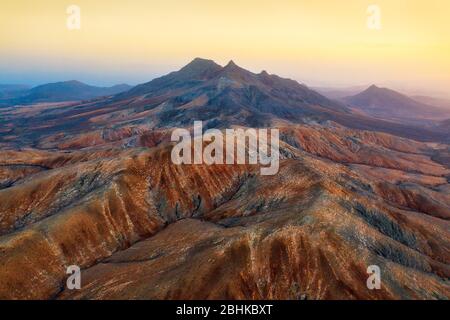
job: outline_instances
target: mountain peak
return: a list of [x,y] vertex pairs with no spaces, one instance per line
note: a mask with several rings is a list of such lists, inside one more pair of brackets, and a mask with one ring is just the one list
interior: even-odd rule
[[345,101],[351,105],[360,109],[372,116],[389,119],[395,118],[407,120],[416,119],[434,119],[445,116],[445,113],[438,109],[419,102],[401,93],[388,88],[379,87],[375,85],[372,85],[364,91],[352,96],[344,98]]
[[223,68],[223,70],[228,71],[242,71],[249,72],[249,71],[245,69],[240,67],[232,60],[230,60],[227,65]]
[[197,57],[179,71],[180,73],[193,78],[199,77],[201,78],[209,76],[212,74],[221,70],[221,67],[212,60],[200,58]]
[[240,67],[236,64],[235,64],[233,60],[230,60],[230,61],[222,70],[225,75],[235,78],[243,78],[248,79],[252,77],[253,75],[251,72],[245,69]]
[[90,86],[86,84],[77,80],[66,80],[68,81],[63,81],[48,83],[36,86],[32,89],[39,89],[43,88],[47,89],[50,88],[54,89],[57,88],[76,87],[88,87]]

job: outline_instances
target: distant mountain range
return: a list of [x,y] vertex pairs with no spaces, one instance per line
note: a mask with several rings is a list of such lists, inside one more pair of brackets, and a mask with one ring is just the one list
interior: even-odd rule
[[110,96],[131,89],[131,86],[125,84],[121,84],[110,87],[99,87],[93,86],[74,80],[70,81],[51,83],[29,88],[25,86],[15,85],[0,85],[0,105],[7,106],[13,105],[28,104],[44,102],[51,102],[72,101],[85,100],[103,96]]
[[364,112],[369,115],[384,119],[403,120],[440,120],[450,117],[450,109],[441,108],[418,101],[400,93],[386,88],[382,88],[372,85],[361,93],[341,99],[354,107]]
[[[61,103],[43,103],[0,110],[0,299],[119,299],[164,300],[168,299],[347,300],[450,299],[450,143],[450,121],[438,122],[429,128],[389,117],[389,111],[400,108],[403,116],[421,114],[423,105],[390,90],[372,87],[351,99],[358,107],[327,98],[302,84],[264,72],[254,73],[239,67],[232,61],[223,67],[210,60],[196,59],[180,70],[117,94],[81,102]],[[279,172],[272,176],[260,175],[261,164],[175,164],[172,159],[173,144],[171,137],[175,128],[191,130],[195,120],[202,120],[205,128],[275,128],[279,130]],[[66,288],[70,264],[82,268],[82,286],[79,291]],[[381,290],[367,290],[368,266],[380,266],[382,278]],[[55,100],[59,87],[47,86],[48,92]],[[226,147],[222,155],[234,155],[236,149]],[[383,119],[371,116],[367,111],[385,114]]]
[[440,128],[445,131],[450,132],[450,119],[449,119],[442,121],[440,124]]
[[450,100],[443,98],[439,98],[427,96],[412,96],[413,99],[422,103],[436,107],[441,108],[450,109]]
[[[450,118],[450,111],[421,103],[395,91],[373,85],[358,94],[338,100],[328,98],[300,83],[264,72],[254,73],[237,66],[233,61],[222,67],[211,60],[197,58],[177,71],[132,88],[126,84],[106,88],[90,86],[78,81],[61,82],[43,85],[28,89],[24,87],[4,87],[12,94],[17,93],[17,97],[3,100],[4,105],[23,105],[44,102],[79,101],[105,96],[68,113],[65,129],[72,126],[75,131],[78,125],[92,121],[82,116],[74,123],[73,114],[83,113],[108,116],[108,121],[105,125],[133,122],[138,123],[146,123],[150,120],[146,113],[151,113],[151,121],[159,128],[190,125],[195,120],[205,120],[207,127],[225,128],[234,125],[261,127],[273,126],[282,123],[322,123],[328,121],[333,121],[350,128],[379,131],[419,140],[448,140],[447,128],[438,122]],[[55,116],[58,126],[65,121],[64,115],[59,112]],[[45,119],[34,118],[35,123],[48,121],[51,113],[45,112]],[[124,108],[130,110],[125,115]]]

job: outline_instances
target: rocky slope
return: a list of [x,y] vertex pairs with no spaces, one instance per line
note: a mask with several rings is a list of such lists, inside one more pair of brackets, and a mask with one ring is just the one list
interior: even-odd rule
[[[254,75],[232,64],[224,68],[203,60],[166,77],[135,88],[130,93],[97,102],[57,104],[2,110],[0,154],[0,299],[450,299],[450,182],[449,145],[437,142],[419,142],[374,130],[359,130],[325,118],[317,121],[299,115],[318,107],[328,115],[354,115],[350,110],[287,80],[265,74]],[[190,127],[192,118],[201,115],[214,127],[235,126],[264,116],[280,130],[280,171],[275,176],[261,176],[258,165],[174,165],[170,159],[170,133],[174,126]],[[82,267],[82,290],[68,290],[66,268],[72,264]],[[242,100],[241,91],[270,80],[270,97],[262,99],[252,95]],[[380,290],[369,290],[366,285],[369,265],[379,265],[383,284]],[[305,107],[298,111],[292,106],[273,108],[274,96],[286,94],[294,101],[303,99]],[[192,94],[204,86],[214,86],[210,90],[232,90],[225,94]],[[240,100],[240,108],[232,108]]]
[[432,120],[436,121],[450,117],[450,110],[442,106],[436,106],[418,101],[395,91],[385,88],[381,88],[373,85],[365,90],[355,95],[343,98],[344,101],[370,115],[384,119],[389,119],[411,123],[424,122]]
[[72,101],[85,100],[103,96],[108,96],[117,94],[131,89],[131,86],[124,84],[117,85],[110,87],[99,87],[93,86],[74,80],[68,81],[44,84],[31,88],[23,88],[20,90],[17,89],[13,91],[10,89],[0,87],[0,106],[10,106],[26,104],[30,104],[44,102],[51,102]]

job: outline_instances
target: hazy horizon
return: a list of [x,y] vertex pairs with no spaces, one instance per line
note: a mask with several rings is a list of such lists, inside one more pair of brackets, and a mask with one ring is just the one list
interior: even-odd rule
[[[126,3],[119,1],[96,1],[78,0],[74,2],[43,0],[38,4],[23,0],[3,4],[0,16],[0,83],[19,83],[33,86],[45,83],[75,79],[92,85],[109,86],[120,83],[135,85],[177,70],[196,57],[211,59],[224,66],[231,59],[241,66],[253,72],[264,70],[280,76],[293,79],[312,87],[350,87],[374,84],[402,91],[419,91],[424,93],[448,95],[450,84],[450,25],[447,21],[446,12],[450,12],[450,3],[442,0],[418,1],[375,1],[381,11],[381,29],[373,30],[367,27],[368,7],[375,2],[363,0],[349,0],[344,4],[305,0],[295,1],[230,1],[223,3],[204,1],[151,1],[131,0]],[[80,6],[81,30],[69,30],[66,25],[67,7],[72,4]]]

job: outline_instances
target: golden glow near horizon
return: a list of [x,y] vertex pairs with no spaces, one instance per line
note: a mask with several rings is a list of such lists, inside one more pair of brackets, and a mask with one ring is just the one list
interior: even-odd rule
[[[91,73],[96,71],[119,76],[121,70],[126,74],[141,74],[141,79],[154,67],[162,72],[178,68],[197,56],[213,59],[223,64],[231,59],[257,73],[263,69],[315,85],[350,85],[375,83],[396,84],[403,86],[430,88],[447,91],[450,86],[450,0],[353,0],[341,1],[327,0],[258,1],[178,0],[70,0],[18,0],[12,1],[0,0],[0,70],[29,72],[84,70]],[[68,30],[66,26],[67,15],[66,10],[69,5],[78,5],[81,10],[81,30]],[[381,30],[372,30],[367,27],[367,7],[375,3],[381,10]]]

